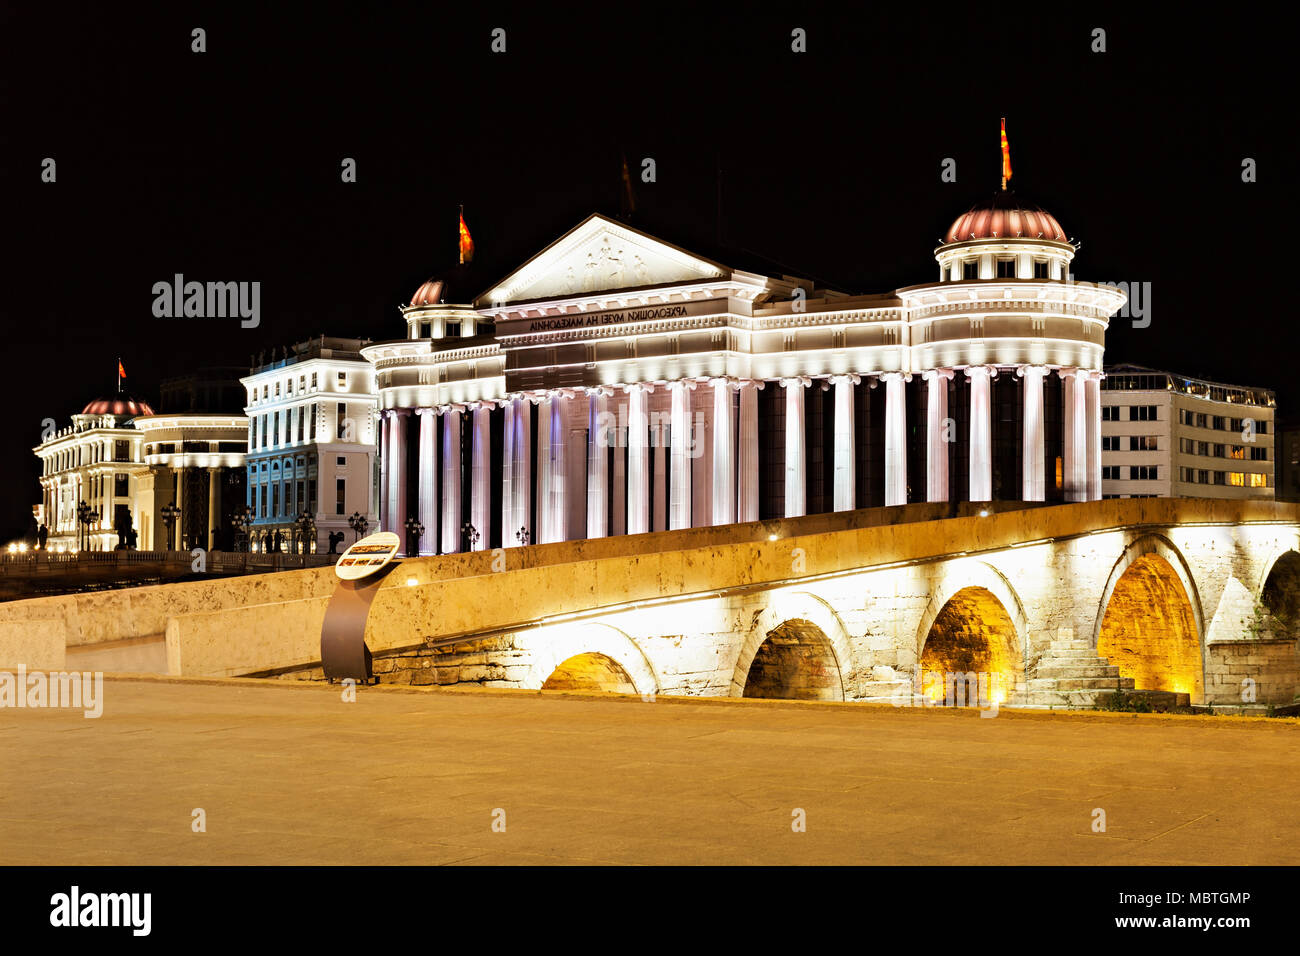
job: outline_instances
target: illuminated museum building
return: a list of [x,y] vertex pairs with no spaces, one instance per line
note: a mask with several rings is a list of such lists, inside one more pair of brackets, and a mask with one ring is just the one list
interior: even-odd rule
[[[56,432],[34,450],[41,462],[42,518],[49,528],[47,550],[73,552],[84,538],[86,548],[97,551],[113,550],[121,541],[121,529],[134,529],[139,550],[229,546],[229,510],[242,500],[246,421],[242,416],[189,410],[166,415],[156,414],[150,404],[125,392],[90,402],[65,428]],[[169,541],[163,514],[168,505],[181,509]],[[84,500],[92,512],[89,526],[79,522],[79,506]],[[164,391],[170,401],[180,391]]]
[[[246,390],[247,438],[247,496],[250,542],[253,551],[273,551],[278,533],[282,551],[326,552],[330,533],[344,532],[348,542],[354,539],[347,518],[355,513],[364,516],[375,531],[375,395],[371,365],[360,355],[366,340],[319,336],[253,362],[248,375],[239,380]],[[310,525],[298,520],[303,513],[311,516]]]
[[1081,501],[1101,498],[1101,373],[1107,320],[1125,303],[1122,291],[1067,280],[1076,248],[1055,218],[1004,191],[956,219],[935,250],[937,280],[883,294],[849,295],[800,278],[742,270],[697,255],[598,214],[591,216],[471,303],[452,305],[444,282],[429,280],[402,309],[407,337],[362,348],[374,368],[381,420],[380,525],[400,533],[411,516],[422,524],[421,554],[557,541],[927,501]]

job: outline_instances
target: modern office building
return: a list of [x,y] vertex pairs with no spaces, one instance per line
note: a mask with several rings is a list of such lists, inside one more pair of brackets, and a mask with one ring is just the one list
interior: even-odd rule
[[1101,498],[1100,386],[1105,330],[1126,298],[1116,288],[1073,282],[1068,273],[1077,248],[1054,217],[1004,190],[955,219],[934,252],[938,280],[881,294],[852,295],[800,278],[699,255],[604,216],[592,215],[477,298],[431,279],[404,306],[405,337],[364,347],[374,368],[382,418],[381,526],[401,533],[410,517],[426,529],[417,548],[426,553],[573,539],[922,501],[1080,501]]
[[246,391],[247,437],[246,502],[249,509],[252,547],[257,550],[325,552],[330,534],[341,531],[352,541],[348,518],[355,513],[365,516],[372,530],[376,528],[375,390],[373,369],[362,355],[366,340],[319,336],[261,358],[240,381]]
[[1274,419],[1276,403],[1274,393],[1267,389],[1228,385],[1134,365],[1119,365],[1108,368],[1102,384],[1102,489],[1104,497],[1157,497],[1273,498],[1275,493]]

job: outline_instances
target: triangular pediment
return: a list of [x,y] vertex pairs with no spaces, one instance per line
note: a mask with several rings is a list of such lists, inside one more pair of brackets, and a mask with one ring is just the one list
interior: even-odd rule
[[723,265],[688,252],[674,245],[597,214],[593,215],[536,255],[479,297],[474,304],[479,308],[512,303],[581,296],[585,294],[724,278],[733,271]]

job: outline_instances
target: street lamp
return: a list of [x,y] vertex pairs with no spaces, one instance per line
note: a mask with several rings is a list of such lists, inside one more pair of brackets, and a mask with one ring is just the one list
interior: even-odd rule
[[299,530],[299,538],[305,563],[305,559],[307,552],[307,539],[309,534],[314,538],[314,513],[304,510],[299,514],[295,520]]
[[358,512],[354,512],[354,514],[347,519],[349,527],[354,531],[354,543],[359,537],[364,536],[368,526],[368,521],[366,517]]
[[181,513],[181,509],[177,508],[174,503],[169,503],[160,512],[167,529],[167,549],[171,551],[173,543],[172,531]]
[[481,534],[473,524],[467,522],[461,526],[462,546],[462,550],[467,551],[472,551],[477,542],[480,538]]
[[236,550],[239,550],[239,542],[243,540],[245,550],[250,550],[247,545],[247,528],[251,523],[252,517],[250,508],[245,504],[237,508],[230,516],[231,524],[236,536]]
[[79,548],[83,550],[89,550],[89,536],[91,524],[98,518],[98,513],[83,499],[79,504],[77,512],[79,522],[82,527],[82,531],[79,537]]
[[526,525],[521,527],[514,535],[521,545],[527,545],[529,542],[529,531]]
[[[407,557],[418,556],[418,549],[419,541],[425,530],[424,525],[414,516],[410,516],[405,523],[405,527],[407,532]],[[412,553],[412,538],[414,538],[414,553]]]

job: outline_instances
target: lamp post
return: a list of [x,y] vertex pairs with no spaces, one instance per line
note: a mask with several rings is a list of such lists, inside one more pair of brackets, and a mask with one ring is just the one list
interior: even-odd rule
[[307,540],[309,535],[314,536],[314,515],[311,511],[304,510],[299,514],[295,520],[299,530],[299,539],[302,550],[303,560],[304,567],[306,563],[307,547]]
[[480,531],[471,523],[467,522],[461,526],[462,548],[463,551],[472,551],[477,542],[481,536]]
[[235,509],[230,518],[232,527],[236,536],[236,550],[238,551],[242,541],[244,550],[251,550],[247,543],[247,529],[251,521],[251,512],[246,504]]
[[354,514],[347,519],[349,527],[354,531],[354,542],[364,535],[368,527],[368,521],[366,517],[358,512],[354,512]]
[[79,504],[77,511],[79,524],[82,530],[79,536],[79,550],[88,550],[90,526],[97,516],[97,512],[83,499]]
[[[405,526],[407,533],[407,557],[418,556],[418,547],[419,541],[425,530],[424,526],[414,515],[406,519]],[[414,540],[414,552],[412,546],[412,537]]]
[[177,508],[174,503],[170,503],[161,509],[161,514],[167,529],[167,535],[166,550],[172,550],[173,540],[172,532],[181,513],[181,509]]
[[529,542],[529,531],[526,525],[521,527],[514,535],[521,545],[527,545]]

